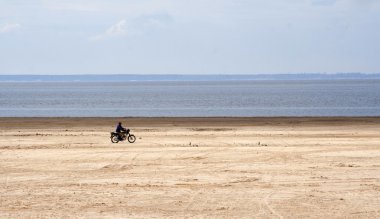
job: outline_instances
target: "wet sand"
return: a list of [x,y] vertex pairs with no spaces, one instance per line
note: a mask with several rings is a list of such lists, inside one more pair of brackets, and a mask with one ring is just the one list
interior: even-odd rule
[[[380,218],[380,118],[323,118],[0,118],[0,218],[180,218],[184,217],[211,218]],[[138,139],[133,145],[127,142],[115,144],[110,143],[109,133],[121,119]]]

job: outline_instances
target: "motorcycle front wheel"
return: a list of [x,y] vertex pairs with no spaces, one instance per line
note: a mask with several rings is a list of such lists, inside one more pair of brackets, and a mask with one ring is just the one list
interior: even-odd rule
[[134,135],[130,135],[128,136],[128,140],[130,143],[134,143],[136,141],[136,137]]

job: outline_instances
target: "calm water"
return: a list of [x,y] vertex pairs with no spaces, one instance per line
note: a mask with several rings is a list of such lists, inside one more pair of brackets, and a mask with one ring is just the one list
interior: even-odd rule
[[25,83],[19,82],[0,82],[0,117],[19,116],[380,116],[380,80],[341,80],[325,81],[321,80],[305,81],[280,81],[264,81],[174,82],[127,82],[119,83],[109,82],[105,83],[89,82],[29,82]]

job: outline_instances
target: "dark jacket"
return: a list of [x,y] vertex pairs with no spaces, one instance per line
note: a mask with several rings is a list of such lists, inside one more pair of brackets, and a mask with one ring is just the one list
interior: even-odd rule
[[116,129],[117,134],[118,133],[126,130],[125,129],[124,127],[123,127],[119,124]]

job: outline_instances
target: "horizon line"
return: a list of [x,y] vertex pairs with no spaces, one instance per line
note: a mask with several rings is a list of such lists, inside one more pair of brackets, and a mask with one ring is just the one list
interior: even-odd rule
[[269,75],[267,76],[288,75],[380,75],[380,72],[367,73],[359,72],[350,72],[322,73],[314,73],[308,72],[306,73],[254,73],[250,74],[242,73],[235,74],[231,73],[224,73],[220,74],[216,73],[203,74],[197,73],[192,74],[170,73],[148,73],[144,74],[134,73],[84,73],[62,74],[47,74],[43,73],[39,74],[30,74],[26,73],[18,74],[4,74],[0,73],[0,76],[101,76],[105,75],[112,76],[125,76],[129,75],[138,76],[161,76],[165,75],[172,76],[264,76]]

